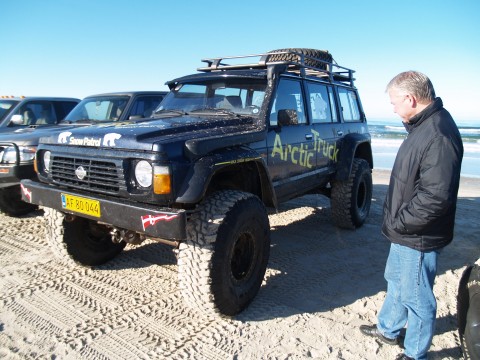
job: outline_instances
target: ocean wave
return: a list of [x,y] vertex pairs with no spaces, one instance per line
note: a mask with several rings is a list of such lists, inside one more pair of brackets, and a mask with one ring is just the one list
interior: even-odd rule
[[385,128],[386,129],[390,131],[396,132],[400,132],[405,133],[406,131],[405,127],[403,126],[396,126],[386,125]]
[[469,135],[480,136],[480,128],[464,128],[460,127],[459,130],[462,135]]

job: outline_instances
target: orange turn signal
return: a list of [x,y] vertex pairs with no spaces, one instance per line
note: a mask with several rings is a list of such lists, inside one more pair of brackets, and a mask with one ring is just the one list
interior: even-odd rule
[[171,180],[169,168],[165,166],[154,166],[154,174],[153,189],[155,194],[169,194],[171,191]]

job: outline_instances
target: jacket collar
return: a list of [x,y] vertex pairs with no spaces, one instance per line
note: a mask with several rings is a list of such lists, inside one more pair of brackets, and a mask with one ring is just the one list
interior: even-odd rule
[[419,126],[424,121],[436,112],[443,108],[443,103],[440,97],[438,97],[422,111],[411,118],[407,123],[403,123],[408,133],[410,133],[415,128]]

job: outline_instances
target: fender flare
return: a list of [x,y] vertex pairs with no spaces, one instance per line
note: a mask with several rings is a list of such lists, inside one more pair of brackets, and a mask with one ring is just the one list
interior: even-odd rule
[[369,163],[370,169],[373,169],[373,160],[371,146],[371,138],[369,134],[350,133],[344,136],[339,147],[340,147],[338,158],[335,180],[340,181],[344,181],[348,179],[352,169],[353,160],[355,157],[364,159]]
[[197,159],[190,168],[187,173],[181,187],[177,193],[175,203],[195,204],[201,201],[207,190],[211,180],[217,172],[227,167],[251,162],[255,163],[261,183],[262,199],[266,206],[277,207],[277,201],[275,193],[265,160],[260,156],[258,152],[248,148],[228,148]]

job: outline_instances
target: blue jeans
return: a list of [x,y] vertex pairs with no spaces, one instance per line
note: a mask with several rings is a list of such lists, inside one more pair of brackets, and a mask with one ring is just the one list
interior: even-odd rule
[[400,245],[392,243],[385,270],[385,278],[388,284],[386,297],[378,317],[377,329],[387,338],[396,338],[408,322],[404,343],[406,355],[415,359],[427,359],[427,353],[432,341],[434,333],[437,306],[433,291],[434,280],[436,275],[438,251],[422,252]]

